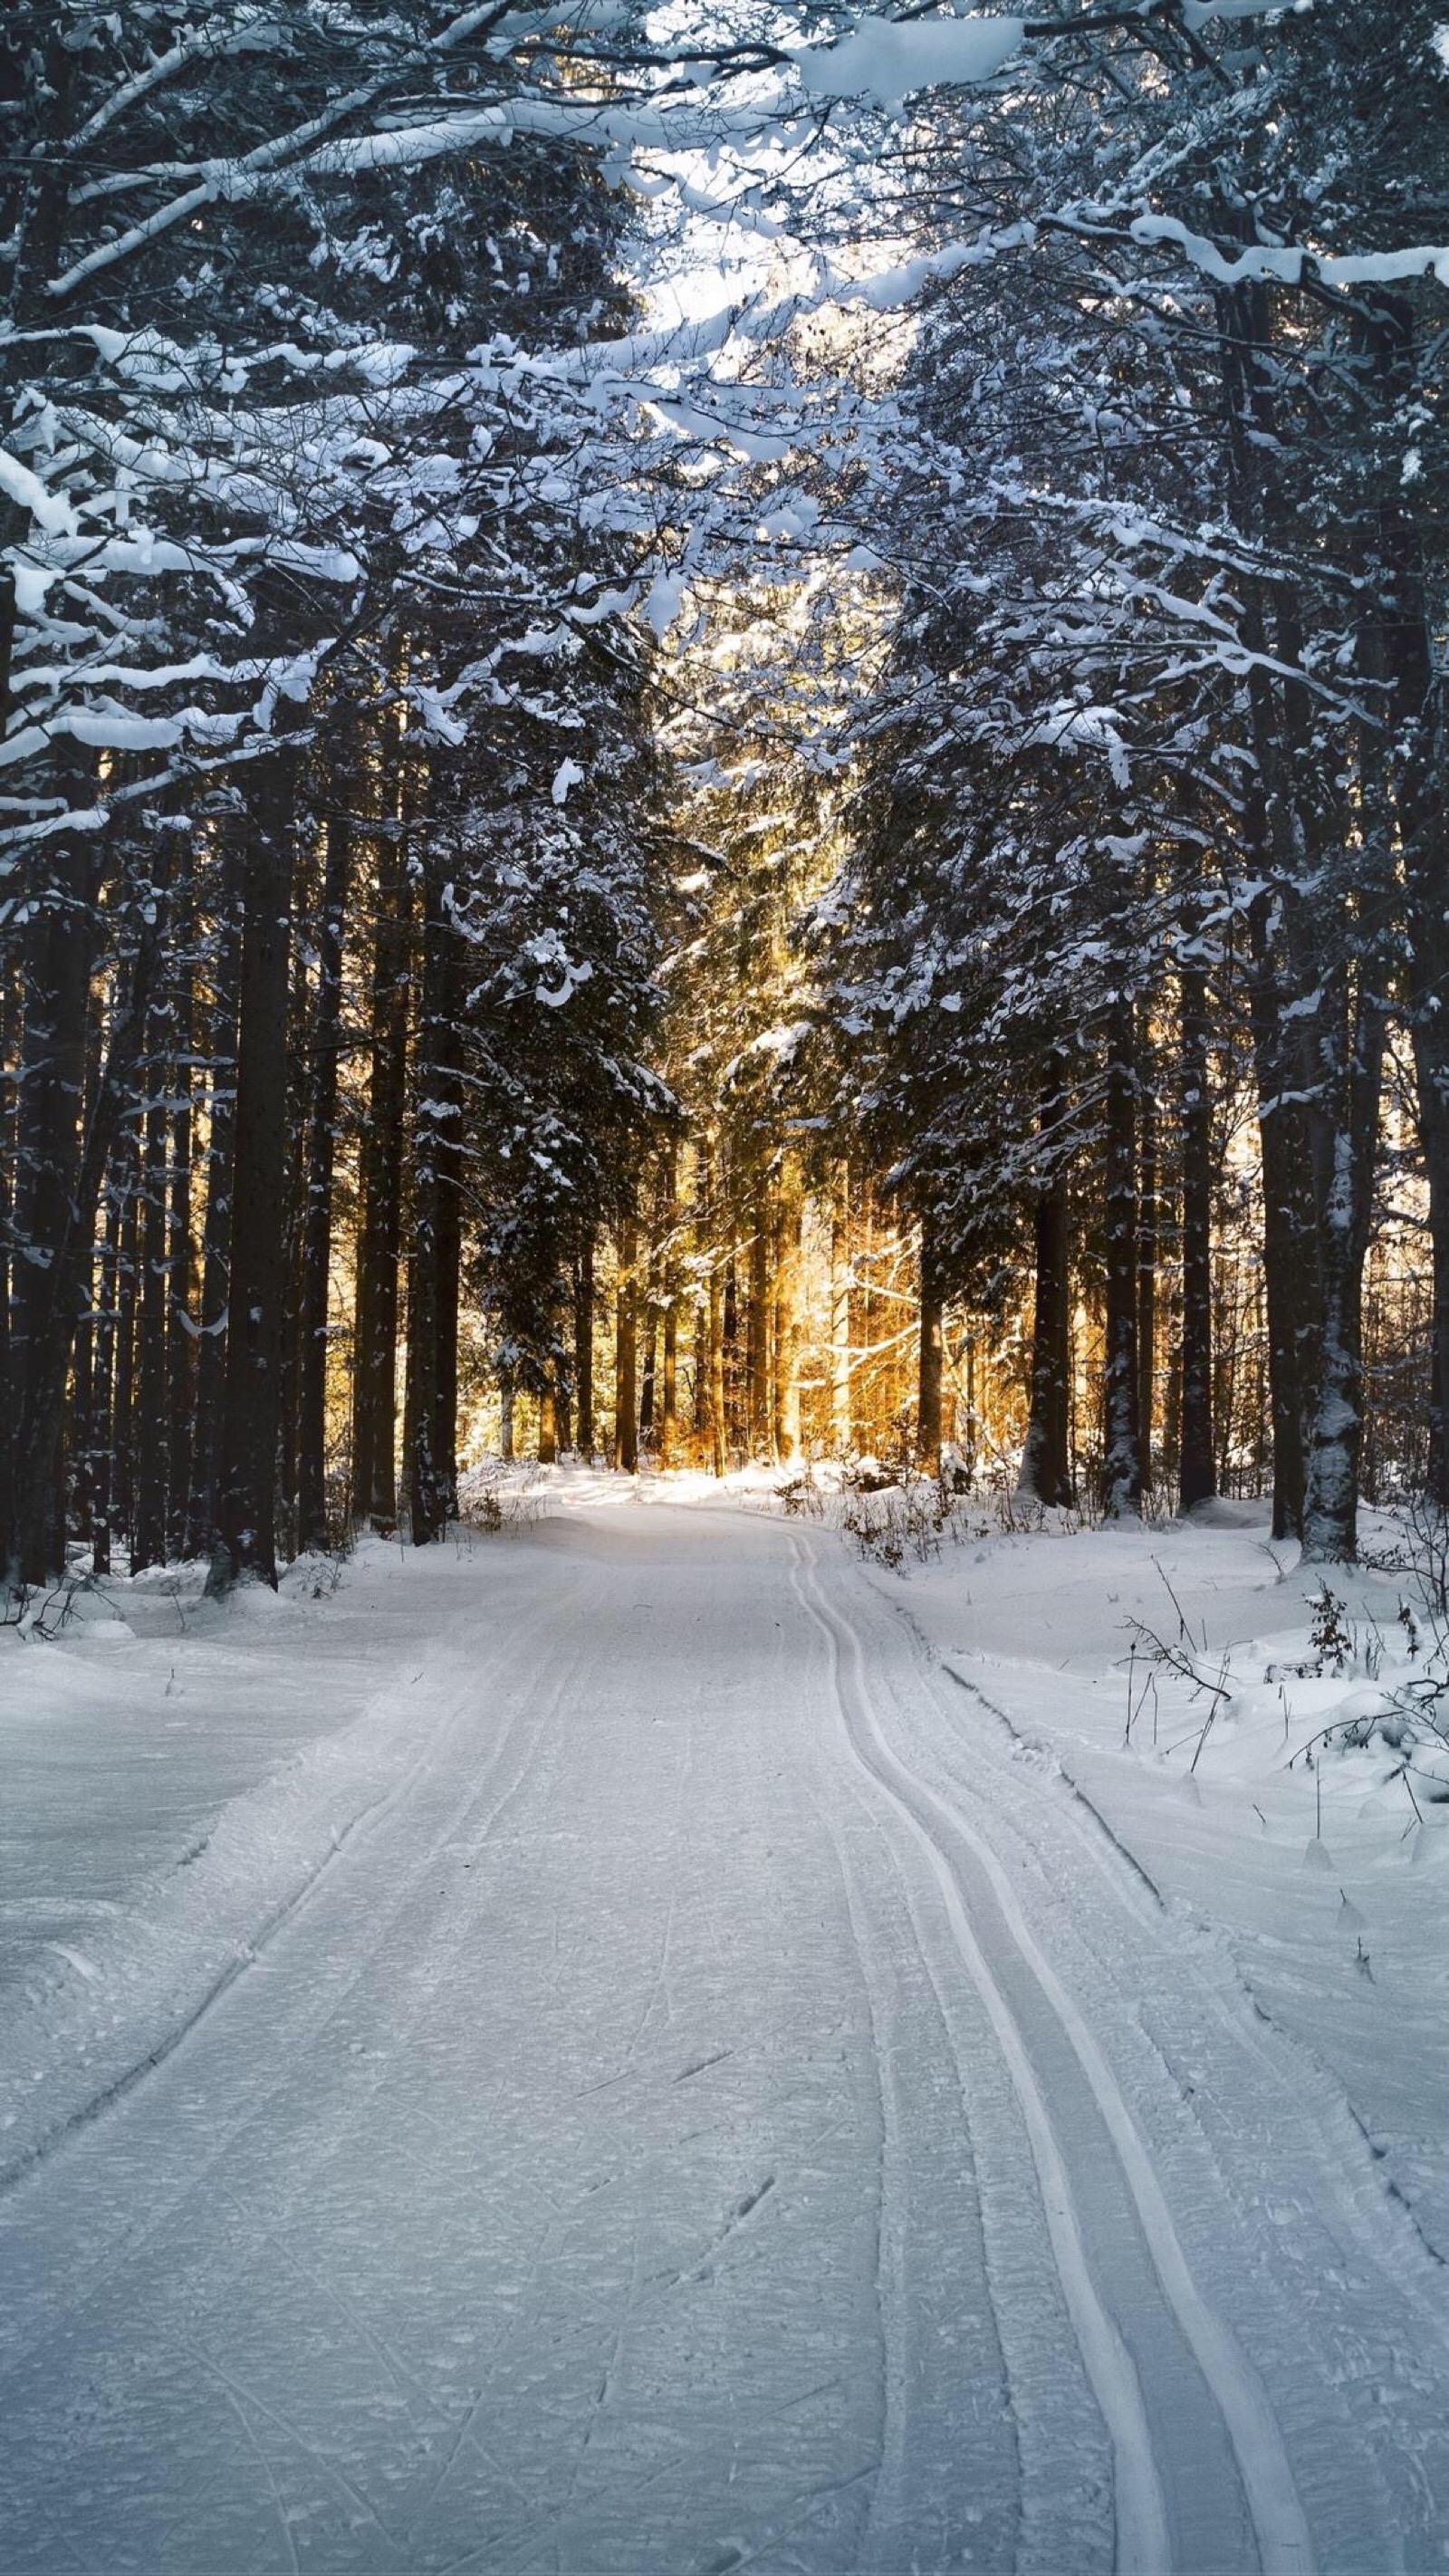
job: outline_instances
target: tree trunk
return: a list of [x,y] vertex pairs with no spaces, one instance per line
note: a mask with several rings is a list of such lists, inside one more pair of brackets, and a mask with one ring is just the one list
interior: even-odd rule
[[298,1544],[301,1550],[326,1549],[331,1536],[326,1491],[326,1412],[330,1307],[330,1271],[345,929],[352,857],[350,824],[338,814],[329,819],[317,943],[317,981],[311,1032],[311,1084],[305,1166],[299,1326],[297,1465]]
[[721,1378],[723,1393],[721,1420],[725,1449],[733,1455],[748,1449],[748,1416],[741,1381],[739,1341],[739,1295],[737,1266],[733,1252],[723,1270],[720,1334]]
[[592,1460],[595,1437],[593,1391],[594,1294],[594,1237],[591,1229],[580,1250],[576,1274],[574,1326],[577,1421],[577,1443],[580,1454],[587,1460]]
[[425,887],[422,1008],[418,1040],[418,1101],[415,1112],[412,1250],[410,1259],[406,1423],[407,1480],[410,1528],[415,1545],[443,1539],[456,1510],[456,1356],[461,1238],[460,1167],[462,1092],[458,1067],[457,939],[437,863],[429,862]]
[[[1378,628],[1375,659],[1390,689],[1390,735],[1395,761],[1391,785],[1403,855],[1407,931],[1407,981],[1420,1139],[1427,1183],[1432,1279],[1428,1492],[1440,1509],[1449,1509],[1449,1001],[1449,840],[1445,806],[1442,655],[1434,630],[1433,589],[1425,563],[1426,521],[1416,491],[1397,478],[1378,515],[1378,572],[1368,591]],[[1407,298],[1383,297],[1377,319],[1376,370],[1387,410],[1412,397],[1414,310]]]
[[103,1195],[104,1233],[101,1245],[96,1317],[93,1336],[90,1411],[93,1463],[90,1485],[92,1571],[99,1576],[110,1575],[114,1486],[116,1367],[121,1234],[123,1199],[119,1184],[118,1155],[113,1146]]
[[[132,1097],[156,960],[157,942],[153,926],[142,929],[133,963],[118,979],[104,1066],[95,1088],[63,1218],[45,1275],[49,1293],[39,1325],[27,1345],[23,1405],[18,1417],[16,1451],[22,1467],[15,1481],[17,1558],[22,1579],[45,1579],[63,1567],[64,1540],[56,1509],[66,1387],[82,1300],[89,1302],[99,1195],[125,1103]],[[27,1564],[43,1569],[37,1577],[26,1577]],[[82,1000],[81,1064],[84,1060],[84,1004]]]
[[188,880],[178,902],[174,941],[172,1056],[169,1078],[172,1117],[170,1189],[166,1254],[168,1455],[167,1462],[167,1554],[178,1559],[187,1550],[196,1366],[196,1344],[193,1313],[194,1290],[193,1217],[195,986],[195,886]]
[[1119,1519],[1139,1516],[1143,1488],[1138,1405],[1137,1224],[1135,1153],[1136,1117],[1133,1011],[1130,997],[1118,994],[1109,1013],[1105,1127],[1106,1260],[1104,1502],[1109,1518]]
[[767,1188],[762,1184],[757,1190],[754,1204],[750,1264],[750,1292],[748,1322],[748,1435],[752,1455],[758,1459],[773,1458],[774,1446],[770,1386],[771,1303],[770,1298],[770,1208]]
[[1302,1535],[1305,1489],[1304,1407],[1312,1354],[1309,1243],[1312,1221],[1305,1120],[1285,1038],[1286,997],[1279,988],[1267,932],[1268,896],[1256,898],[1248,913],[1251,960],[1249,1000],[1253,1039],[1264,1213],[1264,1264],[1273,1460],[1273,1538],[1279,1541]]
[[[23,959],[14,946],[0,958],[0,1399],[9,1402],[12,1383],[10,1356],[11,1300],[15,1285],[15,1182],[17,1151],[18,1086],[23,1020]],[[6,1433],[0,1425],[0,1586],[4,1582],[13,1500],[10,1491],[10,1463]],[[2,523],[7,504],[0,506],[0,527]]]
[[1381,1097],[1385,1015],[1377,996],[1361,993],[1355,1010],[1350,1059],[1333,1148],[1332,1180],[1320,1214],[1320,1274],[1323,1284],[1321,1334],[1314,1406],[1309,1431],[1303,1537],[1304,1560],[1351,1563],[1357,1554],[1358,1479],[1362,1438],[1362,1284],[1372,1218],[1373,1182]]
[[119,1235],[116,1356],[112,1424],[112,1532],[129,1551],[132,1524],[135,1357],[135,1326],[139,1272],[140,1148],[133,1115],[127,1118],[118,1135],[112,1164],[117,1177]]
[[931,1216],[922,1217],[919,1259],[919,1313],[920,1321],[916,1451],[917,1464],[929,1473],[939,1475],[941,1464],[943,1361],[942,1334],[942,1303]]
[[1156,1347],[1158,1231],[1158,1128],[1155,1092],[1155,1054],[1147,1029],[1144,1009],[1138,1051],[1139,1147],[1139,1184],[1137,1242],[1137,1311],[1139,1440],[1144,1484],[1149,1489],[1153,1482],[1153,1431],[1156,1415]]
[[662,1469],[671,1469],[676,1462],[678,1394],[677,1373],[677,1300],[670,1289],[662,1320],[662,1394],[659,1460]]
[[653,1298],[646,1292],[642,1299],[644,1318],[643,1353],[640,1377],[639,1430],[641,1442],[646,1448],[651,1446],[654,1426],[659,1330],[659,1313]]
[[712,1261],[709,1277],[708,1337],[709,1406],[711,1441],[711,1468],[715,1478],[723,1478],[727,1468],[725,1351],[725,1282],[717,1253]]
[[556,1394],[553,1385],[549,1383],[539,1397],[537,1455],[539,1464],[556,1465],[558,1457],[557,1414]]
[[830,1439],[832,1452],[838,1459],[849,1456],[851,1449],[851,1273],[849,1228],[850,1182],[848,1162],[842,1159],[833,1167],[831,1199],[830,1344]]
[[352,1481],[353,1517],[389,1534],[396,1520],[396,1394],[409,987],[409,935],[406,874],[400,837],[393,835],[380,841],[371,1012],[372,1047],[367,1123],[362,1156],[362,1210],[357,1250]]
[[616,1387],[614,1465],[624,1473],[635,1474],[638,1464],[637,1304],[638,1225],[632,1210],[620,1220],[618,1231],[618,1271],[616,1301]]
[[659,1457],[660,1469],[669,1470],[674,1466],[677,1441],[678,1385],[678,1272],[676,1243],[678,1222],[678,1160],[676,1144],[670,1142],[665,1161],[663,1260],[661,1266],[661,1322],[662,1350]]
[[[85,845],[47,861],[50,878],[26,925],[22,947],[23,1029],[17,1070],[10,1327],[5,1355],[8,1382],[0,1392],[0,1575],[29,1584],[50,1581],[64,1568],[64,1530],[55,1502],[64,1388],[79,1310],[64,1312],[72,1281],[65,1254],[82,1219],[79,1190],[89,980],[95,941],[93,865]],[[65,1366],[54,1385],[54,1351],[63,1343]]]
[[215,1551],[225,1377],[236,1125],[237,1031],[240,992],[242,852],[230,831],[223,845],[212,979],[213,1006],[210,1016],[210,1066],[207,1104],[206,1205],[202,1234],[200,1316],[196,1362],[187,1554],[210,1555]]
[[168,1249],[166,1077],[170,995],[159,995],[150,1014],[144,1068],[146,1100],[142,1125],[142,1148],[136,1382],[135,1472],[132,1559],[133,1573],[164,1562],[166,1534],[166,1350]]
[[1068,1175],[1057,1135],[1065,1110],[1065,1066],[1053,1051],[1044,1070],[1039,1109],[1039,1136],[1051,1163],[1039,1186],[1035,1214],[1034,1271],[1035,1286],[1030,1406],[1020,1477],[1020,1492],[1049,1508],[1064,1506],[1072,1500],[1071,1464],[1068,1449],[1068,1399],[1070,1264]]
[[774,1350],[774,1447],[777,1458],[788,1463],[798,1459],[801,1450],[800,1361],[802,1330],[800,1313],[803,1200],[799,1174],[793,1156],[789,1156],[782,1171],[777,1202],[775,1237],[773,1332]]
[[207,1590],[222,1594],[241,1578],[276,1585],[276,1467],[287,1278],[286,1206],[282,1180],[287,1161],[288,1025],[292,873],[293,758],[279,746],[269,757],[252,808],[243,908],[228,1319],[214,1551]]
[[1215,1496],[1217,1490],[1213,1430],[1213,1315],[1211,1249],[1212,1179],[1212,1107],[1209,1088],[1209,1025],[1206,969],[1194,953],[1189,924],[1179,967],[1181,1021],[1182,1281],[1181,1373],[1179,1407],[1179,1507],[1185,1514]]

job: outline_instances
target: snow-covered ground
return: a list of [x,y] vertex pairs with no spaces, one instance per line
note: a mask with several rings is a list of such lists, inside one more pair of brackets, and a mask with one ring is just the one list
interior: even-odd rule
[[[728,2570],[1382,2570],[1449,2565],[1449,1811],[1425,1753],[1416,1808],[1383,1727],[1308,1768],[1299,1749],[1331,1717],[1382,1714],[1413,1669],[1392,1576],[1340,1584],[1360,1669],[1314,1675],[1309,1589],[1258,1523],[1137,1533],[1002,1533],[966,1512],[934,1556],[891,1573],[771,1492],[548,1477],[496,1535],[417,1555],[374,1544],[318,1599],[310,1577],[217,1611],[188,1582],[121,1585],[54,1643],[0,1635],[0,2567],[19,2570],[578,2569],[721,2576]],[[1130,1652],[1133,1617],[1176,1646],[1226,1697]]]

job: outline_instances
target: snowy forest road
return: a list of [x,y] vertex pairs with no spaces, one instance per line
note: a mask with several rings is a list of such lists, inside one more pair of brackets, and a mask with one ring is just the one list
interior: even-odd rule
[[415,1759],[188,2035],[108,2109],[36,2161],[0,2204],[0,2562],[9,2576],[58,2571],[544,2570],[718,2576],[735,2569],[921,2571],[1344,2571],[1443,2566],[1449,2526],[1449,2361],[1441,2275],[1375,2183],[1325,2138],[1308,2062],[1261,2020],[1205,1927],[1169,1910],[1060,1777],[939,1665],[895,1600],[820,1533],[748,1513],[653,1507],[560,1515],[501,1545],[527,1552],[534,1611],[500,1629],[480,1575],[418,1696]]

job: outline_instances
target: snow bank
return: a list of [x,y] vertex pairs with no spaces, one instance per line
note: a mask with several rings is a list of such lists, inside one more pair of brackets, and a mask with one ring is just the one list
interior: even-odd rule
[[[961,1686],[961,1729],[1009,1728],[1024,1759],[1045,1761],[1062,1794],[1081,1796],[1168,1904],[1226,1943],[1257,2008],[1330,2068],[1394,2189],[1438,2252],[1449,2258],[1449,1751],[1421,1706],[1427,1650],[1422,1606],[1412,1611],[1413,1576],[1400,1570],[1331,1570],[1335,1610],[1326,1621],[1319,1571],[1299,1568],[1297,1547],[1271,1544],[1266,1516],[1236,1506],[1219,1520],[1154,1530],[999,1533],[968,1511],[931,1561],[868,1573],[918,1625]],[[1369,1526],[1369,1551],[1392,1553],[1403,1533],[1385,1521]]]
[[254,1960],[353,1836],[368,1830],[461,1697],[486,1685],[493,1634],[526,1606],[526,1575],[506,1540],[480,1564],[470,1545],[414,1552],[367,1541],[333,1588],[333,1569],[302,1559],[277,1593],[250,1586],[221,1607],[202,1600],[203,1567],[174,1567],[83,1593],[57,1638],[0,1633],[0,2112],[0,2187],[159,2059]]

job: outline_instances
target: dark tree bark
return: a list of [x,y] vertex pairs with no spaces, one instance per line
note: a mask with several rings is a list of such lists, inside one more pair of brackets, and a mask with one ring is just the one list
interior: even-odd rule
[[1072,1480],[1068,1441],[1070,1261],[1068,1175],[1057,1140],[1065,1109],[1066,1070],[1059,1054],[1051,1052],[1043,1075],[1039,1114],[1039,1137],[1052,1164],[1038,1191],[1035,1214],[1034,1270],[1035,1288],[1030,1410],[1019,1482],[1023,1493],[1051,1509],[1072,1501]]
[[594,1298],[594,1236],[590,1230],[579,1253],[575,1279],[574,1324],[575,1377],[577,1413],[576,1437],[580,1454],[587,1459],[592,1457],[595,1439],[593,1388]]
[[111,1519],[112,1533],[129,1549],[132,1526],[136,1318],[139,1282],[140,1208],[140,1145],[134,1101],[129,1101],[112,1160],[117,1179],[119,1237],[116,1352],[112,1440],[113,1497]]
[[[457,1446],[459,1366],[459,1328],[462,1288],[464,1193],[463,1092],[456,1056],[451,1054],[442,1070],[453,1089],[443,1095],[457,1101],[457,1115],[445,1122],[436,1141],[437,1209],[435,1224],[437,1291],[434,1469],[444,1532],[459,1516]],[[454,939],[450,961],[449,1028],[451,1042],[456,1048],[461,997],[461,954]]]
[[[443,1539],[456,1509],[456,1350],[460,1255],[460,1135],[463,1099],[458,1067],[458,944],[436,865],[429,865],[425,887],[422,1002],[418,1047],[418,1100],[413,1155],[414,1181],[407,1366],[406,1441],[409,1520],[415,1545]],[[544,1455],[541,1411],[540,1456]]]
[[1371,1227],[1374,1161],[1380,1106],[1386,1016],[1375,997],[1364,996],[1356,1013],[1346,1114],[1335,1138],[1333,1180],[1324,1209],[1321,1241],[1322,1323],[1315,1406],[1310,1424],[1303,1539],[1306,1560],[1350,1563],[1356,1558],[1359,1475],[1363,1430],[1362,1328],[1363,1275]]
[[211,1006],[208,1019],[207,1147],[205,1161],[206,1203],[203,1227],[187,1545],[188,1555],[214,1554],[225,1378],[236,1116],[237,1030],[240,991],[242,854],[239,830],[232,822],[223,837],[211,977]]
[[[18,1090],[23,1020],[23,983],[21,955],[9,950],[0,960],[0,1393],[11,1388],[10,1351],[11,1302],[14,1279],[15,1170],[16,1166]],[[3,1497],[9,1490],[9,1463],[3,1435],[0,1431],[0,1574],[3,1578],[3,1551],[7,1543],[8,1508]]]
[[850,1165],[843,1157],[831,1167],[830,1371],[830,1428],[832,1453],[839,1458],[848,1457],[852,1444],[851,1385],[851,1266],[849,1231]]
[[137,1572],[164,1561],[166,1548],[168,1179],[166,1094],[171,1027],[169,993],[163,990],[156,998],[149,1019],[143,1073],[146,1096],[141,1128],[142,1142],[137,1338],[132,1569]]
[[168,1454],[167,1459],[167,1554],[179,1558],[187,1549],[197,1347],[193,1312],[194,1294],[193,1212],[195,984],[195,887],[190,880],[182,887],[177,907],[174,942],[172,1057],[169,1078],[171,1109],[171,1159],[166,1253]]
[[1143,1489],[1138,1394],[1136,1139],[1136,1075],[1132,1002],[1121,993],[1111,1003],[1108,1023],[1105,1125],[1105,1422],[1104,1499],[1109,1518],[1122,1519],[1139,1514]]
[[[64,1452],[59,1473],[65,1536],[88,1541],[93,1527],[97,1464],[96,1363],[100,1205],[98,1197],[95,1224],[97,1239],[81,1279],[81,1307],[75,1334],[67,1425],[63,1434]],[[103,1011],[93,990],[88,1014],[83,1087],[83,1124],[87,1132],[95,1112],[103,1053]]]
[[554,1385],[550,1382],[540,1393],[537,1451],[538,1463],[552,1465],[557,1463],[558,1453],[557,1403]]
[[638,1470],[637,1297],[638,1225],[632,1210],[620,1219],[618,1230],[618,1276],[616,1302],[616,1403],[614,1462],[617,1468],[630,1475]]
[[721,1421],[725,1449],[736,1453],[748,1450],[748,1425],[746,1408],[742,1398],[739,1341],[739,1289],[736,1259],[732,1253],[724,1266],[720,1328],[720,1358],[722,1394]]
[[354,1518],[386,1534],[396,1523],[396,1388],[410,953],[407,884],[401,839],[395,834],[380,842],[371,1012],[372,1044],[367,1123],[362,1154],[362,1209],[357,1251],[352,1481]]
[[677,1299],[671,1287],[666,1286],[666,1302],[662,1318],[662,1391],[659,1457],[661,1467],[668,1469],[674,1465],[677,1445],[678,1397],[678,1326]]
[[[156,959],[155,928],[142,929],[133,958],[119,977],[104,1061],[76,1159],[70,1165],[69,1195],[57,1210],[59,1219],[46,1271],[47,1299],[27,1337],[22,1397],[16,1421],[14,1454],[20,1463],[13,1480],[15,1553],[22,1580],[48,1580],[63,1569],[64,1533],[56,1515],[66,1390],[80,1311],[91,1295],[98,1199],[124,1105],[132,1096]],[[82,995],[80,1061],[84,1061],[84,999]],[[52,1060],[46,1078],[54,1085],[57,1070]]]
[[755,1195],[750,1253],[750,1291],[747,1324],[748,1390],[748,1429],[751,1454],[758,1459],[774,1459],[774,1443],[770,1383],[771,1333],[770,1265],[771,1214],[768,1190],[761,1184]]
[[[1265,1218],[1264,1251],[1274,1472],[1273,1535],[1302,1537],[1305,1496],[1305,1411],[1314,1374],[1313,1214],[1304,1095],[1281,970],[1278,894],[1290,884],[1303,848],[1302,822],[1294,807],[1287,705],[1268,677],[1269,624],[1261,584],[1244,583],[1243,632],[1250,651],[1264,657],[1249,676],[1248,695],[1257,773],[1247,800],[1244,837],[1259,891],[1249,909],[1249,1004],[1253,1036]],[[1230,484],[1239,525],[1270,542],[1279,532],[1283,507],[1267,461],[1276,451],[1277,423],[1269,298],[1262,284],[1251,282],[1221,291],[1217,303]],[[1218,209],[1226,229],[1250,236],[1241,210]],[[1273,640],[1292,651],[1292,638],[1279,634]]]
[[221,1594],[243,1577],[276,1585],[276,1470],[287,1280],[286,1204],[281,1180],[287,1165],[288,1029],[295,756],[279,745],[268,758],[253,793],[244,888],[228,1320],[217,1504],[217,1533],[207,1589]]
[[1185,1514],[1215,1496],[1217,1488],[1212,1411],[1213,1321],[1211,1250],[1212,1176],[1212,1107],[1209,1086],[1209,1029],[1207,975],[1188,923],[1179,966],[1181,1049],[1182,1256],[1183,1262],[1180,1421],[1179,1504]]
[[659,1335],[659,1312],[654,1298],[646,1292],[642,1299],[644,1324],[642,1362],[640,1377],[639,1430],[641,1443],[646,1449],[651,1446],[654,1427]]
[[709,1408],[712,1473],[721,1479],[727,1471],[727,1402],[725,1364],[725,1282],[717,1253],[710,1268],[707,1341],[708,1355]]
[[351,870],[351,830],[344,816],[334,814],[329,821],[317,940],[317,977],[311,1028],[311,1090],[308,1114],[302,1227],[297,1418],[297,1518],[300,1549],[325,1549],[331,1538],[326,1491],[326,1412],[331,1243],[340,1056],[344,935]]
[[1138,1421],[1144,1487],[1153,1483],[1153,1431],[1156,1414],[1156,1347],[1158,1236],[1158,1119],[1155,1092],[1156,1060],[1143,1009],[1139,1031],[1137,1059],[1139,1113],[1137,1263]]
[[1305,1493],[1304,1411],[1312,1364],[1311,1233],[1313,1221],[1306,1126],[1287,1039],[1286,1000],[1277,976],[1267,928],[1268,897],[1257,897],[1247,916],[1251,951],[1249,1002],[1253,1039],[1264,1210],[1264,1269],[1273,1463],[1273,1538],[1302,1538]]
[[53,1579],[64,1567],[64,1532],[56,1497],[64,1391],[82,1301],[74,1248],[79,1230],[93,1239],[95,1195],[87,1212],[82,1191],[82,1117],[90,970],[95,948],[94,865],[85,843],[46,861],[49,878],[26,927],[22,948],[23,1022],[16,1086],[11,1293],[5,1386],[0,1391],[0,1569],[12,1582],[39,1583]]
[[[1418,1127],[1427,1183],[1432,1269],[1431,1388],[1427,1486],[1437,1506],[1449,1510],[1449,997],[1449,850],[1444,777],[1444,683],[1426,563],[1426,522],[1415,491],[1396,476],[1381,505],[1376,533],[1379,567],[1372,591],[1377,625],[1376,660],[1389,692],[1392,794],[1403,855],[1407,941],[1406,985],[1414,1060]],[[1410,397],[1413,383],[1414,313],[1406,298],[1377,297],[1372,364],[1381,405],[1389,410]]]
[[660,1424],[659,1461],[664,1470],[674,1466],[678,1427],[678,1152],[672,1140],[665,1153],[662,1194],[662,1256],[660,1264],[661,1334]]
[[116,1429],[116,1369],[119,1316],[121,1238],[126,1191],[123,1179],[124,1139],[113,1146],[103,1193],[103,1235],[100,1251],[96,1314],[92,1343],[90,1415],[93,1458],[90,1493],[92,1569],[99,1577],[111,1573]]
[[943,1371],[942,1300],[932,1218],[928,1215],[922,1217],[919,1259],[919,1311],[920,1327],[917,1402],[916,1450],[917,1463],[930,1474],[939,1474],[941,1464]]
[[776,1199],[773,1251],[773,1446],[776,1459],[789,1462],[797,1458],[801,1449],[800,1362],[802,1328],[800,1308],[803,1211],[803,1187],[794,1155],[785,1154]]

